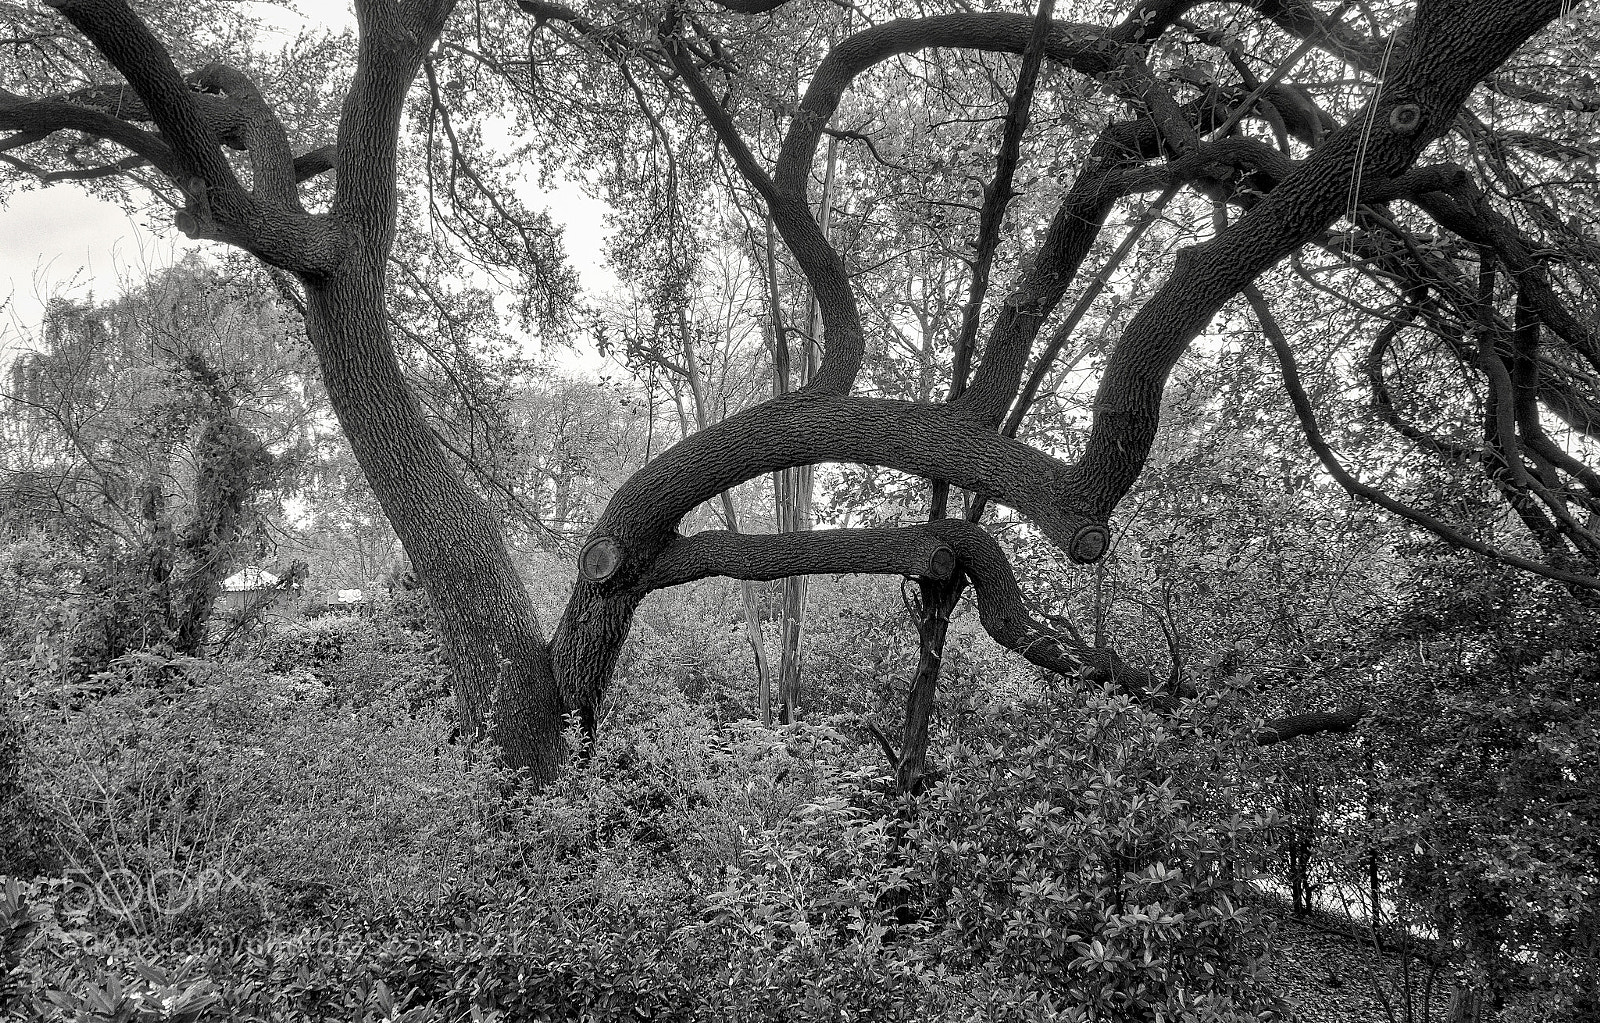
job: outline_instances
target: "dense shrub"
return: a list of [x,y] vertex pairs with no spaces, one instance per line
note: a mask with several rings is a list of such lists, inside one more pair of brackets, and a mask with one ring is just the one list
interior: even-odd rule
[[41,532],[31,531],[0,539],[0,672],[15,680],[23,676],[63,680],[75,671],[74,633],[78,623],[81,599],[72,595],[80,589],[87,566],[79,555]]
[[1255,1019],[1273,1006],[1259,974],[1265,942],[1241,900],[1266,819],[1246,813],[1243,786],[1208,774],[1205,763],[1228,731],[1215,702],[1192,707],[1176,721],[1159,717],[1117,694],[1074,688],[1019,703],[974,707],[975,734],[941,759],[941,780],[918,798],[879,795],[882,786],[857,786],[854,799],[837,796],[814,805],[753,855],[758,867],[723,897],[748,914],[764,914],[801,944],[850,937],[970,979],[976,978],[1067,1019]]
[[655,653],[636,651],[602,709],[602,731],[588,761],[546,792],[509,794],[502,778],[451,739],[454,707],[418,604],[388,604],[274,628],[228,665],[148,653],[118,661],[89,700],[63,704],[39,681],[20,704],[27,726],[20,773],[49,823],[59,870],[12,883],[0,898],[0,960],[12,1011],[51,1019],[314,1020],[993,1020],[1254,1019],[1272,1007],[1256,976],[1260,930],[1235,902],[1261,822],[1243,811],[1245,787],[1216,778],[1208,758],[1238,740],[1219,699],[1162,719],[1111,693],[1077,687],[1053,691],[959,638],[943,706],[936,783],[914,799],[893,795],[851,715],[864,672],[878,681],[871,700],[892,700],[898,639],[882,639],[866,592],[828,603],[813,651],[817,709],[798,724],[771,730],[727,709],[745,651],[709,587],[657,624]]
[[[404,693],[355,702],[315,677],[195,664],[155,685],[143,675],[82,711],[37,721],[33,763],[61,829],[64,876],[14,884],[0,903],[0,937],[15,1010],[56,1019],[1042,1020],[1247,1018],[1267,1004],[1255,979],[1251,921],[1233,902],[1240,858],[1256,822],[1235,816],[1237,792],[1194,773],[1203,730],[1223,727],[1213,707],[1165,724],[1110,694],[1077,690],[964,708],[966,742],[942,761],[943,781],[912,801],[890,795],[850,733],[820,722],[771,731],[744,721],[716,724],[669,682],[638,678],[612,700],[592,762],[551,791],[502,801],[498,779],[446,742],[451,710],[443,700],[412,707]],[[170,913],[116,887],[132,876],[198,884],[207,873],[238,880]],[[107,883],[124,901],[84,898],[87,883]]]
[[[202,665],[157,687],[130,685],[80,711],[35,719],[34,769],[54,820],[63,867],[95,879],[128,870],[141,877],[239,876],[245,884],[205,908],[240,925],[260,917],[375,905],[396,895],[420,898],[437,890],[479,840],[488,792],[447,740],[454,707],[438,700],[414,711],[403,697],[353,707],[338,701],[316,680],[263,674],[235,664],[225,671]],[[191,923],[157,912],[140,924],[158,930]]]
[[0,875],[29,875],[43,871],[50,863],[47,819],[40,806],[37,792],[26,770],[26,737],[13,688],[0,676],[0,836],[6,836],[0,843]]
[[1414,626],[1427,640],[1398,649],[1387,660],[1389,710],[1371,729],[1374,756],[1385,769],[1373,785],[1380,809],[1372,826],[1401,911],[1439,935],[1458,953],[1469,984],[1498,1002],[1515,992],[1534,993],[1539,1018],[1591,1019],[1600,1005],[1600,796],[1593,783],[1600,770],[1600,634],[1593,630],[1594,610],[1553,585],[1501,570],[1488,572],[1449,553],[1429,559],[1431,569],[1407,595]]
[[394,597],[381,597],[354,610],[346,609],[281,622],[255,639],[241,654],[259,661],[266,672],[316,680],[326,686],[334,701],[358,708],[382,702],[416,709],[437,701],[453,699],[448,671],[437,641],[428,624],[426,602],[419,593],[403,593]]

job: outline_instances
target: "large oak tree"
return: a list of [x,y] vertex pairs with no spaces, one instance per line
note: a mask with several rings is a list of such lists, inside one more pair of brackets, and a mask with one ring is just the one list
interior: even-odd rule
[[[136,173],[182,197],[177,227],[241,247],[298,282],[328,393],[357,457],[426,585],[454,662],[463,730],[492,737],[509,763],[544,781],[560,769],[563,714],[571,708],[590,724],[639,601],[650,591],[713,575],[755,580],[825,572],[894,573],[922,580],[928,642],[908,711],[901,780],[920,774],[943,619],[970,582],[984,627],[1000,642],[1050,671],[1097,673],[1142,690],[1153,680],[1030,612],[1003,549],[980,523],[989,504],[1009,506],[1079,564],[1096,562],[1111,543],[1110,525],[1150,453],[1168,373],[1223,308],[1241,296],[1278,357],[1289,400],[1315,456],[1346,488],[1463,547],[1578,588],[1598,589],[1600,477],[1582,458],[1596,432],[1600,345],[1593,328],[1593,195],[1556,172],[1564,161],[1593,158],[1571,120],[1600,108],[1591,86],[1561,80],[1558,59],[1506,63],[1520,52],[1558,54],[1575,5],[1549,0],[1424,0],[1413,8],[1271,0],[1246,5],[1147,0],[1120,11],[996,11],[857,8],[852,18],[803,0],[727,0],[574,8],[533,0],[459,10],[455,0],[355,0],[360,44],[331,145],[299,148],[303,126],[236,61],[200,62],[185,39],[162,39],[126,0],[53,0],[51,5],[105,62],[75,61],[64,86],[19,58],[0,93],[0,153],[13,168],[50,180]],[[566,70],[569,89],[623,89],[636,98],[646,133],[712,139],[785,244],[821,312],[820,365],[808,384],[703,429],[650,462],[618,490],[585,545],[568,607],[547,640],[489,508],[463,483],[402,375],[388,311],[402,154],[410,95],[429,88],[431,125],[451,103],[483,106],[440,85],[434,57],[451,54],[493,70],[509,103],[536,102]],[[946,401],[916,402],[855,394],[868,346],[853,265],[818,223],[813,163],[825,132],[872,150],[872,136],[834,123],[842,101],[864,75],[920,74],[918,61],[943,50],[998,58],[959,81],[977,109],[999,97],[996,138],[960,261],[964,291]],[[1302,255],[1329,252],[1387,297],[1374,314],[1369,363],[1374,414],[1416,449],[1485,474],[1533,539],[1501,545],[1357,477],[1329,445],[1296,367],[1306,323],[1284,322],[1256,281],[1286,266],[1317,280]],[[1215,210],[1209,235],[1182,249],[1110,343],[1084,448],[1068,458],[1015,440],[1025,416],[1100,287],[1087,263],[1114,210],[1150,194]],[[826,461],[885,466],[930,482],[933,520],[918,526],[766,535],[677,532],[695,506],[762,474]],[[1121,106],[1080,152],[1048,152],[1037,126],[1059,114],[1061,76],[1096,84]],[[1387,367],[1421,337],[1437,373],[1462,382],[1450,429],[1413,416]],[[1023,167],[1060,179],[1038,240],[1006,257],[1007,217]],[[60,52],[63,27],[7,2],[21,54]],[[1276,722],[1262,741],[1353,723],[1358,709]],[[1172,41],[1211,53],[1208,72],[1172,65]],[[483,225],[514,211],[485,199],[474,207]],[[973,494],[962,517],[947,517],[951,487]],[[604,131],[580,118],[549,130]],[[515,47],[493,38],[515,24]],[[177,43],[197,65],[174,65]]]

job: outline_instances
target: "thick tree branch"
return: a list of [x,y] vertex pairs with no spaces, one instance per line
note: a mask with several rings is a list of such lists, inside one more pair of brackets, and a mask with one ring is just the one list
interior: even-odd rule
[[[651,589],[664,588],[711,576],[763,581],[805,574],[895,574],[924,579],[947,579],[956,567],[974,583],[981,625],[992,638],[1036,666],[1057,674],[1113,684],[1138,699],[1172,709],[1176,695],[1163,679],[1126,664],[1113,651],[1088,647],[1044,621],[1028,607],[1009,562],[999,544],[981,527],[964,521],[947,519],[922,525],[893,529],[850,529],[763,535],[711,531],[672,541],[657,560],[647,581]],[[1351,732],[1367,712],[1359,705],[1328,712],[1309,712],[1287,715],[1268,722],[1256,735],[1257,745],[1268,746],[1311,734]],[[877,734],[893,764],[900,759],[880,730]]]
[[955,567],[955,554],[942,541],[921,529],[825,530],[770,534],[750,534],[720,530],[703,532],[671,541],[654,562],[644,583],[651,591],[714,576],[753,581],[767,581],[801,575],[859,573],[901,575],[916,578],[947,579]]
[[294,159],[294,176],[296,181],[301,183],[328,172],[337,170],[338,146],[329,144],[303,153]]
[[1056,328],[1035,362],[1034,368],[1016,396],[1002,429],[1006,436],[1016,436],[1042,385],[1068,341],[1074,335],[1081,320],[1109,282],[1111,277],[1144,233],[1160,216],[1166,205],[1179,189],[1175,183],[1168,186],[1143,212],[1140,217],[1119,242],[1117,247],[1085,288],[1068,314]]
[[172,150],[178,172],[202,179],[205,188],[226,193],[244,191],[220,150],[221,139],[196,102],[191,89],[172,62],[165,47],[123,0],[49,0],[48,5],[56,8],[124,75]]
[[1328,139],[1305,163],[1227,230],[1207,242],[1180,253],[1173,273],[1130,323],[1112,353],[1095,401],[1093,427],[1078,471],[1084,488],[1095,494],[1095,511],[1108,512],[1138,477],[1155,433],[1162,390],[1176,360],[1228,299],[1365,199],[1365,184],[1401,176],[1427,144],[1449,127],[1472,86],[1562,9],[1554,0],[1511,7],[1483,0],[1425,5],[1410,33],[1410,47],[1362,113]]
[[178,215],[178,226],[192,235],[218,238],[252,251],[273,265],[305,274],[327,273],[343,257],[344,243],[338,231],[326,221],[306,215],[296,201],[288,206],[267,200],[293,194],[292,164],[278,124],[274,137],[274,118],[242,76],[216,70],[238,94],[236,108],[244,113],[244,136],[270,155],[263,164],[277,180],[258,197],[245,190],[220,150],[225,138],[205,104],[175,68],[166,49],[123,0],[56,0],[52,2],[125,77],[143,108],[138,111],[118,97],[111,108],[125,116],[147,116],[159,127],[165,152],[138,146],[139,136],[130,136],[131,127],[112,132],[104,122],[94,134],[126,145],[170,176],[189,199],[189,207]]
[[1045,622],[1028,607],[1006,555],[995,539],[979,526],[956,518],[902,528],[846,529],[755,535],[712,530],[670,542],[658,557],[644,583],[650,590],[716,575],[749,580],[770,580],[798,575],[855,573],[894,574],[929,580],[949,579],[959,568],[974,584],[981,624],[993,639],[1037,666],[1060,674],[1113,683],[1137,696],[1171,702],[1162,679],[1124,663],[1113,651],[1086,647]]
[[141,157],[170,177],[175,177],[180,173],[173,150],[159,134],[139,128],[116,116],[62,99],[29,99],[0,91],[0,129],[18,133],[0,142],[1,151],[41,142],[57,131],[75,131],[114,143]]
[[1165,691],[1165,680],[1126,663],[1111,650],[1081,646],[1059,629],[1050,627],[1028,607],[1009,561],[1000,545],[982,526],[960,519],[943,519],[922,527],[956,551],[959,568],[973,582],[980,621],[987,633],[1000,644],[1022,655],[1032,664],[1062,674],[1079,674],[1094,681],[1110,682],[1136,697],[1168,703],[1177,695]]
[[250,158],[253,174],[252,195],[281,209],[305,213],[298,198],[296,165],[285,128],[253,82],[239,70],[214,62],[193,76],[195,84],[208,91],[222,93],[239,106],[243,115],[243,141]]
[[1334,711],[1322,712],[1306,712],[1288,715],[1268,722],[1257,732],[1256,743],[1260,746],[1269,746],[1304,736],[1323,733],[1347,733],[1353,730],[1367,714],[1365,708],[1361,704]]
[[796,259],[816,299],[823,319],[822,361],[808,388],[839,394],[849,393],[865,355],[864,337],[858,306],[846,267],[810,210],[805,181],[798,190],[786,190],[775,184],[752,153],[732,119],[700,73],[693,54],[683,44],[681,23],[667,26],[662,39],[668,56],[738,170],[766,202],[774,224]]
[[[600,581],[579,577],[553,643],[553,656],[563,685],[603,685],[655,560],[674,538],[676,525],[687,512],[720,492],[757,476],[794,466],[836,461],[889,466],[930,479],[941,479],[1020,509],[1070,555],[1076,554],[1081,533],[1104,529],[1077,510],[1074,492],[1061,486],[1068,476],[1065,465],[1040,451],[979,427],[945,407],[802,391],[778,398],[732,416],[682,441],[642,468],[617,490],[591,536],[614,546],[616,564]],[[571,698],[580,703],[594,695],[574,691]]]

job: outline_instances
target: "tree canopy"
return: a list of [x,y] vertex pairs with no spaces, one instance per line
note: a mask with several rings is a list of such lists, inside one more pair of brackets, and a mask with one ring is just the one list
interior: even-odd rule
[[[589,727],[638,603],[648,592],[714,574],[753,581],[823,572],[880,572],[919,579],[926,646],[900,752],[902,780],[915,783],[948,612],[970,583],[985,630],[1040,668],[1113,681],[1159,704],[1181,689],[1034,612],[989,524],[1011,514],[1078,565],[1101,561],[1152,452],[1174,368],[1196,347],[1230,345],[1262,367],[1254,409],[1296,423],[1311,457],[1346,490],[1452,545],[1586,594],[1600,589],[1600,480],[1593,465],[1600,342],[1595,333],[1594,81],[1582,71],[1595,24],[1584,5],[1453,0],[1351,6],[1294,1],[1203,5],[1177,0],[1025,10],[753,0],[653,4],[357,0],[357,40],[305,35],[277,49],[231,5],[130,5],[122,0],[53,0],[47,8],[0,4],[11,40],[0,103],[0,156],[15,178],[149,189],[188,235],[220,240],[259,257],[301,306],[327,393],[361,467],[427,587],[456,672],[462,731],[493,738],[510,764],[548,781],[562,760],[562,715],[573,710]],[[395,354],[416,296],[447,302],[440,282],[482,274],[509,290],[528,324],[562,321],[574,289],[550,221],[517,198],[515,174],[586,173],[617,210],[617,261],[663,316],[684,308],[714,238],[741,247],[769,297],[761,316],[784,388],[663,450],[617,489],[584,544],[569,604],[547,640],[491,510],[438,439]],[[678,529],[693,508],[755,477],[823,462],[878,467],[918,479],[927,522],[758,535]],[[1274,725],[1261,741],[1354,723],[1359,707]],[[890,371],[897,349],[915,353],[915,370]]]

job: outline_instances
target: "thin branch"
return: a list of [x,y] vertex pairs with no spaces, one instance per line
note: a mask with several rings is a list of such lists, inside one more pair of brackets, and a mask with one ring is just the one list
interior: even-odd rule
[[992,265],[1006,211],[1015,194],[1013,182],[1019,159],[1022,139],[1029,125],[1034,92],[1054,7],[1054,0],[1040,0],[1032,30],[1024,49],[1016,86],[1008,106],[1001,144],[998,151],[993,180],[984,187],[984,199],[980,213],[968,299],[954,347],[950,400],[957,398],[965,389],[975,347]]
[[1453,545],[1479,554],[1494,561],[1583,589],[1600,590],[1600,579],[1559,569],[1506,552],[1468,536],[1435,517],[1406,505],[1380,490],[1355,478],[1341,463],[1323,437],[1309,399],[1301,383],[1293,352],[1264,298],[1256,288],[1249,286],[1243,292],[1279,361],[1284,385],[1309,445],[1328,473],[1351,494],[1365,499],[1436,535]]

